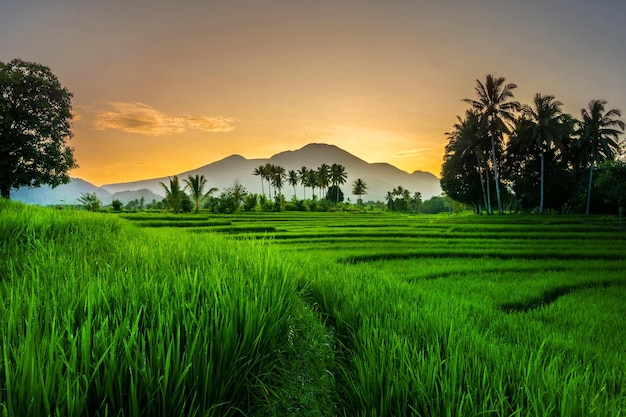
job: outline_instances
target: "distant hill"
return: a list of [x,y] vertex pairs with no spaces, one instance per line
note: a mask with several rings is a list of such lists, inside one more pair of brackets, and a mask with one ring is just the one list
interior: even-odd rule
[[[355,202],[356,197],[351,194],[352,182],[358,178],[364,179],[368,186],[368,194],[363,196],[364,200],[384,201],[386,193],[399,185],[413,192],[420,192],[424,200],[441,193],[438,177],[428,172],[416,171],[410,174],[386,163],[369,163],[334,145],[311,143],[298,150],[281,152],[266,159],[247,159],[240,155],[233,155],[199,168],[177,174],[181,179],[191,175],[202,174],[208,179],[208,187],[217,187],[220,191],[230,186],[237,180],[251,193],[262,193],[261,178],[252,174],[254,168],[269,162],[282,166],[287,170],[297,170],[304,166],[315,169],[323,163],[330,165],[337,163],[344,165],[348,176],[347,183],[341,186],[346,197]],[[129,190],[147,189],[162,196],[163,190],[159,183],[168,181],[167,177],[152,179],[124,183],[106,184],[101,187],[112,193]],[[293,187],[286,185],[282,191],[288,200],[293,196]],[[298,185],[296,192],[298,198],[303,198],[302,187]]]
[[89,193],[95,193],[104,204],[109,204],[112,199],[110,192],[92,184],[79,178],[71,178],[69,183],[52,188],[46,185],[36,188],[32,188],[22,187],[16,190],[11,190],[11,199],[14,200],[36,205],[48,205],[65,204],[69,205],[78,204],[78,200],[82,194]]
[[[345,166],[348,179],[341,187],[346,198],[356,201],[356,196],[351,194],[353,181],[361,177],[368,185],[368,193],[363,196],[363,200],[384,201],[387,192],[400,185],[412,192],[420,192],[424,200],[442,193],[437,177],[429,172],[416,171],[410,174],[386,163],[369,163],[334,145],[313,143],[293,151],[284,151],[265,159],[247,159],[240,155],[233,155],[205,166],[178,174],[181,181],[189,175],[202,174],[208,179],[207,187],[217,187],[220,191],[232,185],[237,179],[249,192],[261,194],[262,190],[260,177],[252,175],[254,168],[267,163],[283,166],[287,170],[298,170],[304,166],[310,169],[315,169],[323,163],[330,165],[337,163]],[[168,183],[168,177],[162,177],[132,182],[108,184],[98,187],[79,178],[72,178],[70,183],[52,189],[48,186],[33,189],[23,188],[12,190],[11,198],[31,204],[45,205],[62,204],[75,204],[82,193],[96,193],[104,205],[108,205],[115,197],[125,204],[132,200],[144,198],[145,203],[164,198],[164,192],[159,182]],[[293,188],[286,183],[283,192],[288,200],[293,196]],[[296,192],[298,198],[303,198],[303,188],[298,186]],[[310,197],[311,190],[307,188],[307,196]]]

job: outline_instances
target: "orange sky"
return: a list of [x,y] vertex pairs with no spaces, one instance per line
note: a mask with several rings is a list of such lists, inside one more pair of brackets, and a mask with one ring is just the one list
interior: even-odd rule
[[420,169],[439,175],[446,135],[466,107],[460,99],[473,97],[475,80],[491,72],[519,85],[515,97],[527,103],[535,93],[554,94],[574,116],[593,98],[607,99],[610,107],[626,110],[626,55],[623,50],[625,3],[609,0],[594,2],[554,0],[507,3],[494,0],[424,2],[406,1],[236,1],[229,2],[114,0],[105,2],[6,0],[0,13],[0,61],[18,57],[48,65],[74,95],[75,121],[72,144],[79,167],[70,174],[98,185],[167,176],[201,166],[236,153],[248,158],[263,158],[313,142],[334,144],[369,162],[387,162],[409,172]]

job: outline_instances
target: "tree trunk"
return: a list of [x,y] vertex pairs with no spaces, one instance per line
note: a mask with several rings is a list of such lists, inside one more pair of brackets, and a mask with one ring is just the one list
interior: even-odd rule
[[541,179],[540,202],[539,210],[539,214],[543,214],[544,212],[544,153],[542,152],[540,156],[541,160],[541,169],[540,173]]
[[[484,177],[482,171],[482,165],[480,159],[479,157],[478,159],[478,155],[476,155],[478,164],[477,169],[478,167],[479,176],[481,184],[482,195],[485,205],[486,206],[487,206],[487,202],[485,190],[485,182]],[[482,209],[480,213],[481,215],[482,213]]]
[[10,192],[11,188],[9,185],[5,184],[0,184],[0,196],[1,198],[9,200],[10,198]]
[[503,209],[500,190],[499,181],[499,171],[497,165],[497,160],[495,150],[495,139],[493,135],[491,135],[492,158],[494,173],[495,180],[496,190],[498,205],[499,214],[503,214]]
[[492,211],[491,199],[489,181],[489,174],[487,169],[485,170],[486,180],[487,200],[487,204],[486,208],[489,215],[493,214]]
[[594,161],[591,162],[589,173],[589,178],[587,196],[586,210],[585,214],[589,216],[590,206],[590,202],[592,185],[593,169],[594,165]]

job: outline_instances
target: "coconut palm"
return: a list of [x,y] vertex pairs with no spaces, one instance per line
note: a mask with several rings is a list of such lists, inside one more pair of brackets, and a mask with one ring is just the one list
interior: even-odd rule
[[525,143],[526,147],[534,146],[538,149],[540,156],[540,184],[541,182],[539,213],[544,213],[544,196],[545,182],[544,173],[545,169],[544,154],[554,146],[563,149],[563,144],[561,139],[563,138],[563,123],[561,107],[562,103],[550,95],[543,96],[539,93],[535,95],[532,106],[526,105],[522,106],[521,110],[526,119],[523,123],[520,124],[521,130],[518,135]]
[[306,200],[306,189],[308,182],[308,174],[309,170],[306,166],[302,166],[300,170],[298,170],[298,174],[300,181],[300,182],[303,187],[303,199]]
[[330,174],[330,166],[329,166],[323,162],[318,168],[317,173],[317,184],[320,189],[320,198],[323,198],[323,190],[327,188],[329,184]]
[[191,197],[195,205],[195,213],[199,213],[199,208],[200,202],[214,192],[218,190],[217,188],[213,187],[206,193],[204,193],[204,189],[206,185],[207,181],[204,175],[198,175],[193,176],[189,175],[184,181],[186,185],[185,188],[189,188],[191,195]]
[[270,176],[272,185],[279,191],[275,195],[282,194],[282,190],[286,176],[286,171],[284,167],[277,165],[272,164],[270,169],[271,174]]
[[595,99],[590,101],[587,109],[581,109],[582,120],[579,125],[579,139],[578,143],[582,153],[589,167],[589,175],[586,210],[586,214],[589,214],[591,193],[593,177],[593,172],[595,164],[600,163],[606,160],[613,160],[619,148],[619,135],[623,133],[625,126],[624,122],[617,118],[621,117],[621,111],[614,109],[605,111],[606,100],[599,100]]
[[262,194],[265,195],[264,192],[264,183],[265,175],[264,171],[265,171],[264,167],[261,165],[262,166],[255,167],[253,171],[253,175],[258,176],[260,176],[261,180],[262,190]]
[[306,183],[308,187],[311,187],[313,197],[315,196],[314,191],[315,193],[315,189],[318,185],[318,173],[317,171],[313,169],[309,169],[307,173]]
[[367,194],[367,183],[360,178],[356,179],[353,183],[352,193],[357,196],[357,204],[362,204],[362,201],[361,196],[365,194]]
[[294,192],[294,198],[297,198],[296,193],[296,186],[299,182],[299,178],[298,173],[294,170],[289,170],[287,176],[287,180],[289,184],[293,186]]
[[[333,163],[330,169],[330,179],[333,185],[337,187],[342,184],[344,184],[347,180],[347,174],[344,165]],[[339,199],[339,192],[337,192],[336,195],[337,200],[336,202],[338,205]]]
[[180,186],[178,177],[176,175],[171,178],[168,177],[169,181],[169,187],[162,182],[158,183],[163,187],[165,191],[165,198],[168,205],[176,214],[181,209],[183,198],[184,193]]
[[517,101],[508,101],[513,98],[512,90],[518,86],[512,83],[505,84],[505,77],[496,77],[488,73],[484,85],[481,81],[476,80],[477,85],[475,89],[477,96],[477,100],[469,99],[462,100],[468,103],[484,117],[487,124],[487,130],[491,145],[491,150],[492,162],[494,173],[499,212],[503,214],[503,209],[500,188],[500,181],[496,148],[496,142],[500,149],[503,133],[510,133],[507,124],[513,122],[515,118],[515,112],[521,107]]

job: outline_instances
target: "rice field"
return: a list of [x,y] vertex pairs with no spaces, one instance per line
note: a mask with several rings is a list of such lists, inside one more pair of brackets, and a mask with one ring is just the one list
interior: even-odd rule
[[53,210],[0,201],[0,335],[0,416],[66,415],[71,416],[478,416],[624,416],[626,411],[626,235],[613,218],[554,216],[435,216],[382,213],[250,213],[230,215],[175,215],[164,213],[111,214]]

